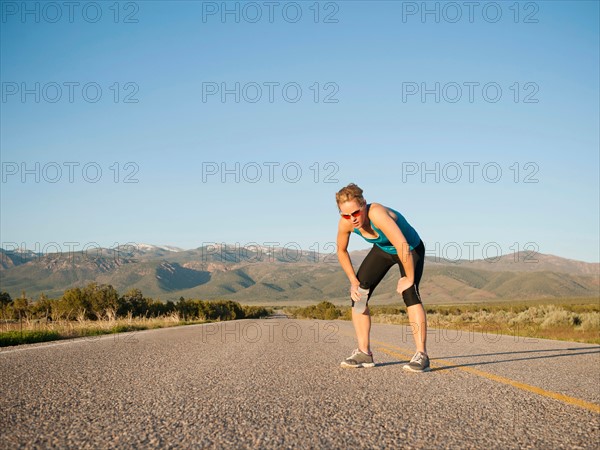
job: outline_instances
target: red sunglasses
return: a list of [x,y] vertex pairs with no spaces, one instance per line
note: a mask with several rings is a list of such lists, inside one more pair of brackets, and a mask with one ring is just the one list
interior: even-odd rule
[[359,209],[349,214],[346,214],[340,213],[343,218],[348,220],[352,217],[359,217],[361,214],[361,209]]

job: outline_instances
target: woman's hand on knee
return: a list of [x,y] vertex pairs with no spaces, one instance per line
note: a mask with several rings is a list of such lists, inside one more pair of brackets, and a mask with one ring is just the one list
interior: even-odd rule
[[401,295],[403,292],[413,286],[414,282],[413,280],[409,280],[407,277],[403,277],[398,281],[397,288],[397,293]]

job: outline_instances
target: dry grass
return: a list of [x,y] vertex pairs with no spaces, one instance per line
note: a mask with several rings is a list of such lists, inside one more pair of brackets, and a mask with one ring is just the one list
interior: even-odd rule
[[[576,305],[538,305],[525,307],[506,304],[501,306],[480,305],[432,307],[427,308],[427,319],[430,327],[439,329],[458,330],[519,336],[563,340],[596,344],[600,344],[600,305],[596,304]],[[408,317],[404,312],[378,312],[376,306],[373,310],[372,322],[399,324],[409,324]]]
[[130,314],[127,318],[116,319],[114,314],[108,314],[101,320],[94,321],[86,320],[81,317],[76,321],[59,320],[55,321],[37,320],[28,320],[24,318],[22,322],[6,321],[0,324],[0,346],[17,345],[23,343],[41,342],[50,340],[72,338],[150,329],[169,327],[181,325],[207,322],[202,320],[190,321],[183,321],[177,313],[173,313],[168,316],[156,318],[133,318]]

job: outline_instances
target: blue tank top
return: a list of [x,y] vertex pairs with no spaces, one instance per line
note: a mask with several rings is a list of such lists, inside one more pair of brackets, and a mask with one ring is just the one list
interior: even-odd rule
[[[416,231],[407,221],[402,214],[391,208],[387,208],[397,215],[396,223],[409,244],[411,250],[418,246],[421,241],[420,237]],[[357,228],[353,228],[353,232],[359,235],[368,242],[373,243],[387,253],[392,254],[397,254],[397,250],[392,244],[382,231],[371,222],[370,223],[371,227],[378,235],[378,237],[374,239],[364,237]],[[371,205],[367,204],[367,212]]]

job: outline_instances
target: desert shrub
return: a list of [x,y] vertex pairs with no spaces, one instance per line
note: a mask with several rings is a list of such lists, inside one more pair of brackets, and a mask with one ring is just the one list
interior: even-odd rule
[[594,331],[600,332],[600,312],[589,312],[580,314],[581,321],[580,328],[585,331]]
[[333,303],[327,301],[323,301],[318,304],[309,306],[305,308],[300,308],[294,312],[296,316],[305,318],[327,320],[334,320],[340,317],[342,313]]
[[252,306],[244,305],[243,308],[244,314],[244,318],[258,318],[265,317],[269,315],[273,312],[271,308],[267,308],[259,306]]

